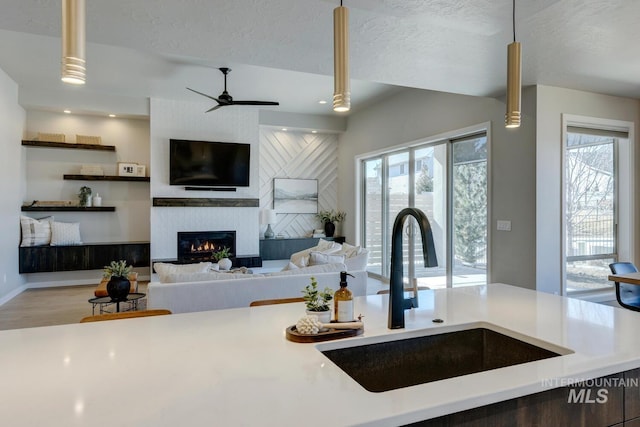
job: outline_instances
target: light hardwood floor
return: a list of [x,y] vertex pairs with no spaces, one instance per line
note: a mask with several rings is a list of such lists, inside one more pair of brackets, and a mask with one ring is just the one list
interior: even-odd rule
[[[97,285],[88,285],[46,288],[28,289],[0,307],[0,330],[25,328],[77,323],[84,317],[92,315],[92,305],[87,301],[94,296],[94,290]],[[138,292],[146,293],[147,282],[138,282]],[[140,302],[139,308],[146,306],[146,299]]]

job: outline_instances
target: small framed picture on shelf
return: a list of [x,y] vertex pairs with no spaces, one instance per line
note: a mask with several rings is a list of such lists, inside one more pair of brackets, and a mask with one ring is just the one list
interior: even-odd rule
[[137,164],[136,167],[136,175],[134,176],[141,177],[145,177],[146,175],[146,166]]
[[137,176],[137,166],[139,166],[135,163],[132,163],[118,162],[118,176],[130,176],[132,177]]

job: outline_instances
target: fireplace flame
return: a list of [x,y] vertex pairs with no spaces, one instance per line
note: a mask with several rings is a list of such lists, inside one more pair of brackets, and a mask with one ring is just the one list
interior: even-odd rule
[[197,247],[193,244],[191,244],[191,253],[193,253],[215,251],[220,250],[214,244],[208,241],[204,243],[197,246]]

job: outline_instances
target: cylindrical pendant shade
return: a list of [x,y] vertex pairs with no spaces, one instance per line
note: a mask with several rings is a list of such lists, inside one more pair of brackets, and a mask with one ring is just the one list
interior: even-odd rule
[[62,74],[61,78],[63,82],[74,84],[85,84],[85,0],[62,0]]
[[515,41],[508,45],[508,62],[507,79],[506,112],[505,123],[507,128],[512,128],[519,127],[521,122],[521,47],[520,43]]
[[349,15],[349,10],[345,7],[341,6],[334,9],[334,86],[333,107],[334,111],[342,112],[350,110],[350,88],[349,65],[349,31],[348,27]]

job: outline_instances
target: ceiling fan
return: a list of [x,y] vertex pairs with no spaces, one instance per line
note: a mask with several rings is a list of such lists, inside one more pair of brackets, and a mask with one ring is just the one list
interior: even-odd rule
[[221,107],[235,105],[279,105],[279,102],[263,101],[248,101],[244,100],[242,101],[234,100],[232,96],[227,92],[227,76],[232,69],[224,67],[219,69],[224,75],[224,91],[217,98],[195,90],[187,87],[187,89],[193,92],[206,97],[213,100],[217,102],[217,105],[206,111],[206,112],[210,112],[215,110]]

